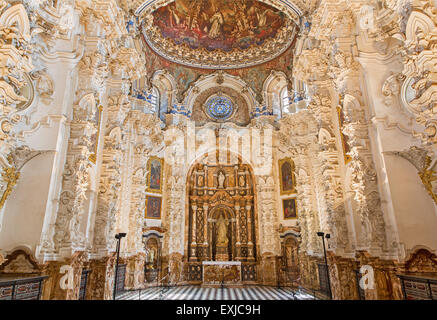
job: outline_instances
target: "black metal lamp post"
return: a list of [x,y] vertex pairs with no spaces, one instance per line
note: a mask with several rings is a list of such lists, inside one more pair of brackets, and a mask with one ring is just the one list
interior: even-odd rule
[[330,238],[330,234],[326,234],[326,236],[324,232],[317,232],[317,235],[322,238],[324,254],[325,263],[326,267],[327,276],[328,286],[329,296],[332,301],[332,294],[330,280],[329,268],[328,266],[326,250],[325,243],[325,238],[328,239]]
[[116,248],[117,255],[116,264],[114,281],[113,296],[113,300],[117,299],[116,298],[116,290],[118,271],[119,259],[120,249],[120,245],[121,239],[125,237],[126,235],[126,233],[119,233],[115,235],[115,237],[117,240],[117,250]]

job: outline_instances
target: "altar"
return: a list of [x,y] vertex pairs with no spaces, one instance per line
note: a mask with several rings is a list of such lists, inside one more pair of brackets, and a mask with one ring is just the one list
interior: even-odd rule
[[237,261],[203,261],[203,281],[202,286],[221,286],[222,284],[226,286],[236,286],[241,285],[242,278],[241,277],[241,262]]

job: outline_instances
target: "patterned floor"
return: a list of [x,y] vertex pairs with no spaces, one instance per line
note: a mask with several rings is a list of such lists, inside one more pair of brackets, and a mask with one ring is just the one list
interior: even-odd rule
[[203,288],[196,286],[182,286],[184,287],[164,288],[151,288],[139,291],[128,291],[117,296],[117,300],[314,300],[313,296],[303,292],[297,291],[299,292],[294,291],[289,288],[264,287],[258,286],[254,286],[242,288]]

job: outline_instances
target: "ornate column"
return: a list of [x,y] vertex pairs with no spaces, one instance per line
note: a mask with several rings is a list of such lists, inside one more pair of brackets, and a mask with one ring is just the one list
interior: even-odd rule
[[253,225],[252,214],[251,209],[252,211],[252,206],[250,205],[246,205],[245,209],[246,209],[247,224],[248,240],[248,261],[253,261],[255,260],[254,256],[254,252]]
[[115,233],[116,219],[120,212],[121,167],[126,147],[122,131],[122,126],[130,108],[129,100],[126,95],[111,96],[108,108],[108,118],[103,132],[104,136],[103,159],[100,180],[100,186],[98,200],[98,204],[95,224],[94,243],[92,251],[94,257],[103,257],[115,250]]
[[191,209],[192,211],[192,221],[191,240],[191,251],[189,260],[192,261],[197,261],[197,235],[197,230],[196,232],[197,224],[197,205],[192,205]]
[[[387,250],[387,244],[386,227],[381,206],[381,202],[378,185],[378,179],[373,158],[369,136],[368,108],[363,105],[364,98],[361,92],[360,81],[360,65],[354,59],[353,47],[356,41],[351,32],[343,32],[336,35],[332,54],[333,58],[330,65],[331,74],[336,92],[341,96],[340,103],[344,116],[343,133],[348,137],[347,142],[350,149],[348,155],[352,158],[349,165],[351,174],[351,188],[355,195],[356,214],[360,217],[361,231],[357,241],[358,248],[368,251],[375,255],[379,255]],[[352,17],[346,20],[349,25],[347,29],[354,25]],[[346,17],[353,16],[348,11]],[[336,15],[344,14],[337,11]]]
[[135,110],[131,110],[128,116],[129,129],[133,131],[135,138],[133,142],[133,149],[132,188],[132,193],[130,197],[130,201],[131,205],[130,209],[129,228],[127,234],[127,251],[130,258],[128,265],[128,272],[132,276],[126,281],[126,286],[135,289],[144,287],[144,275],[145,249],[143,243],[143,231],[145,216],[144,218],[146,199],[147,163],[150,155],[154,153],[154,150],[162,146],[163,138],[158,119],[155,115],[145,114],[140,111]]
[[182,244],[184,225],[184,207],[185,209],[184,199],[185,185],[183,177],[178,174],[172,174],[168,180],[167,187],[167,202],[166,223],[165,227],[168,231],[164,240],[164,247],[167,251],[169,256],[169,270],[171,283],[174,284],[182,280],[183,262],[183,242]]
[[319,130],[319,144],[316,151],[319,155],[312,160],[312,169],[314,173],[315,180],[314,180],[319,208],[321,228],[325,233],[330,233],[329,248],[340,254],[350,249],[351,243],[348,239],[348,230],[346,220],[344,190],[339,162],[341,161],[340,152],[337,146],[334,130],[333,118],[335,111],[332,107],[332,102],[329,95],[314,95],[309,107],[317,121]]
[[203,204],[203,245],[202,256],[204,260],[209,260],[208,257],[209,253],[208,252],[208,245],[209,247],[208,238],[208,220],[209,210],[208,212],[209,207],[207,203]]
[[235,259],[237,260],[241,260],[241,241],[240,226],[241,222],[240,209],[241,207],[237,204],[234,206],[236,217],[236,255]]

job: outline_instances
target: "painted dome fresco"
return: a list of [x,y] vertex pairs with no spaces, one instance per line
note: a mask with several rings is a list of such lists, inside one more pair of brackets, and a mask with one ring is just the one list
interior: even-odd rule
[[210,69],[229,69],[253,66],[274,59],[290,47],[296,35],[297,25],[287,14],[276,8],[260,1],[250,0],[176,0],[156,9],[142,21],[142,33],[147,44],[157,53],[170,61],[189,66]]

